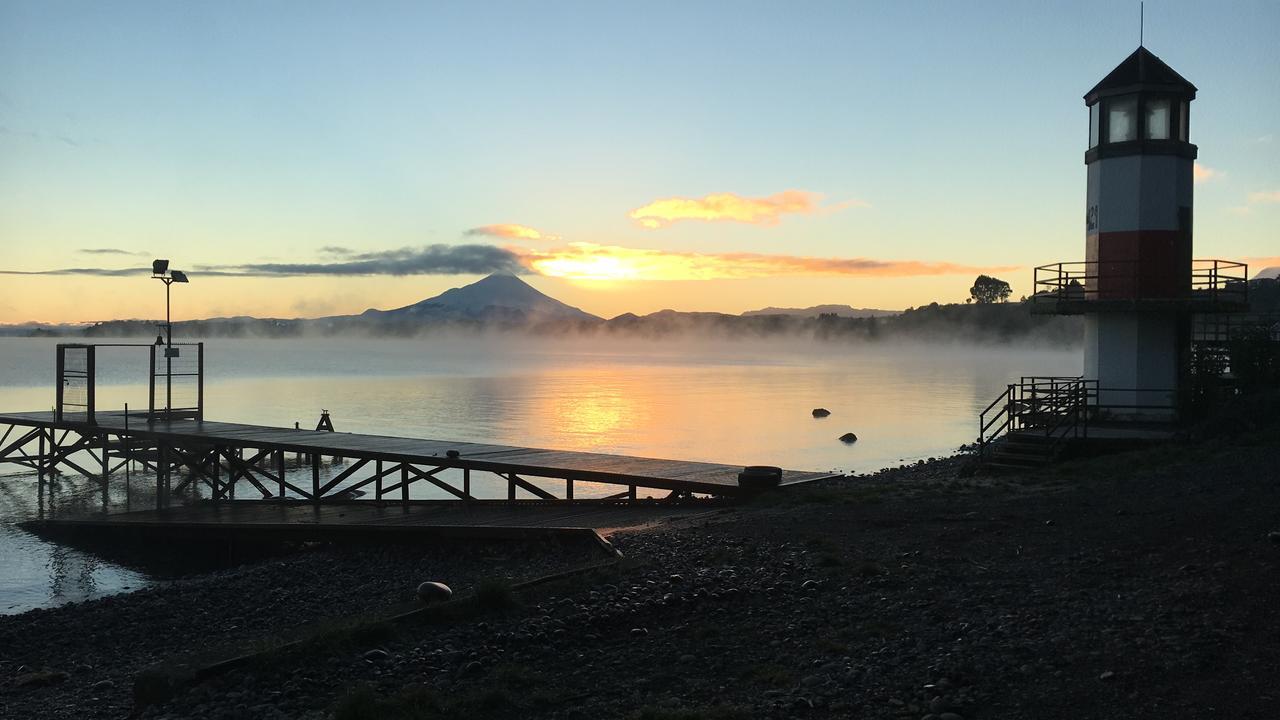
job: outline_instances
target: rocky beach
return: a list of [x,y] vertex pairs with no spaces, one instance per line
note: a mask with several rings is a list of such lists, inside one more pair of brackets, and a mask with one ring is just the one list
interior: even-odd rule
[[[1278,697],[1270,682],[1280,668],[1280,576],[1280,435],[1272,425],[1199,441],[1078,460],[1024,475],[974,476],[965,457],[949,458],[774,495],[743,505],[609,537],[624,556],[610,566],[521,590],[518,581],[599,562],[598,547],[321,548],[123,595],[0,619],[0,716],[8,718],[622,718],[667,719],[776,717],[961,719],[996,718],[1273,718]],[[139,675],[210,644],[238,641],[259,656],[144,707],[135,705],[134,684]],[[390,609],[415,607],[414,583],[440,579],[464,596],[489,583],[488,601],[406,622],[361,624]],[[313,621],[302,644],[274,648],[261,640],[304,618]]]

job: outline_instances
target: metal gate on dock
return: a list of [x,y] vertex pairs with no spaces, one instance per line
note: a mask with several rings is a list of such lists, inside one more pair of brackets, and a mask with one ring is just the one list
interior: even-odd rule
[[[146,419],[153,420],[204,419],[204,343],[151,344],[131,343],[57,344],[56,365],[57,369],[55,411],[57,421],[96,424],[97,399],[99,349],[125,349],[128,355],[122,372],[111,376],[127,381],[146,373],[147,401]],[[143,361],[147,363],[146,370],[141,369]]]

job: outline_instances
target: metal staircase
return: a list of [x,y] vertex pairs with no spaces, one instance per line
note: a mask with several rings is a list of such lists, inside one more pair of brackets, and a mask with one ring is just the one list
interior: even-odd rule
[[1059,456],[1069,440],[1087,436],[1091,410],[1096,405],[1098,394],[1097,381],[1076,377],[1023,376],[1018,383],[1012,383],[980,414],[977,444],[980,464],[993,469],[1019,470],[1041,466],[1051,462]]

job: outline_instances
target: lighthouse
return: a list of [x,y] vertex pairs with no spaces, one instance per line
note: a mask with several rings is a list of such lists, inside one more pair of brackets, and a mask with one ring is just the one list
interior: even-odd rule
[[1244,302],[1246,270],[1242,264],[1215,260],[1193,260],[1193,217],[1194,163],[1199,149],[1191,141],[1191,106],[1198,89],[1145,47],[1139,47],[1083,96],[1088,112],[1088,142],[1084,157],[1087,172],[1084,261],[1057,263],[1036,268],[1036,311],[1084,315],[1083,377],[1097,384],[1096,406],[1102,415],[1112,419],[1175,420],[1185,403],[1193,365],[1192,325],[1197,314],[1238,311]]

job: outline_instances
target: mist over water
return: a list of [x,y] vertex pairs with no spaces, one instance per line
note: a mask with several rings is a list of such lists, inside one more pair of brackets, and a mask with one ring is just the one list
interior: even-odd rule
[[[753,341],[534,339],[493,335],[369,340],[319,338],[290,340],[218,339],[206,343],[206,418],[267,425],[313,427],[322,409],[329,409],[337,430],[742,464],[773,464],[795,469],[863,472],[949,453],[976,438],[977,414],[1007,383],[1023,374],[1079,375],[1081,360],[1078,350],[923,344],[843,344],[776,338]],[[117,591],[146,582],[140,575],[27,536],[13,525],[36,512],[34,475],[0,478],[0,613]],[[54,339],[0,338],[0,411],[48,410],[53,405]],[[146,350],[137,348],[98,350],[98,408],[146,408]],[[831,410],[831,417],[815,420],[809,413],[818,406]],[[847,446],[836,439],[848,431],[860,440]],[[0,464],[1,477],[22,469]]]

